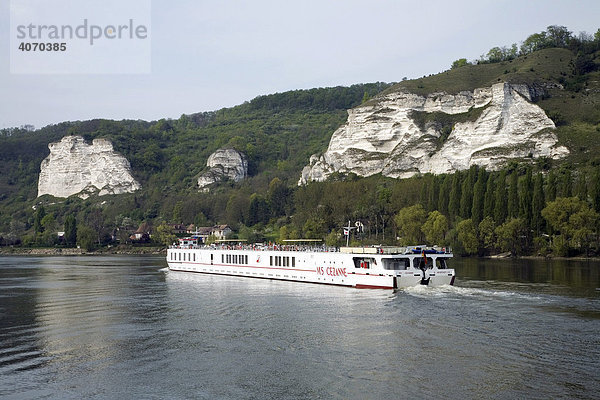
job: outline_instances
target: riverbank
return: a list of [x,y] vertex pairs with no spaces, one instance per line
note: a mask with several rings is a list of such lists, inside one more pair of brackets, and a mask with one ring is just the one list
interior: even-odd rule
[[99,255],[116,255],[139,254],[162,255],[166,254],[166,249],[162,247],[138,247],[123,245],[120,246],[104,247],[91,251],[79,248],[39,248],[9,247],[0,247],[0,255],[36,255],[59,256]]
[[[103,255],[134,255],[138,254],[155,255],[166,255],[166,248],[162,247],[144,246],[118,245],[120,246],[104,247],[91,251],[87,251],[80,248],[34,248],[14,247],[8,246],[4,247],[0,247],[0,256],[5,255],[35,255],[58,256]],[[542,260],[576,260],[581,261],[600,260],[600,257],[595,255],[587,257],[583,256],[563,257],[549,255],[545,256],[539,255],[533,255],[513,257],[510,253],[503,253],[501,254],[486,256],[468,256],[459,258],[488,259],[519,259]]]

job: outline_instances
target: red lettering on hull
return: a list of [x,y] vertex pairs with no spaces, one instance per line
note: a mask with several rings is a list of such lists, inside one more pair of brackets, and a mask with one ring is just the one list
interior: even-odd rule
[[318,267],[317,266],[316,271],[318,275],[338,276],[342,276],[347,277],[347,275],[346,268],[325,267]]

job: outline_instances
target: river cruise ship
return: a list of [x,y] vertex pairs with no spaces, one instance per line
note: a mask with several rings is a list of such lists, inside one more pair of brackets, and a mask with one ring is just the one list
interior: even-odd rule
[[365,288],[395,289],[419,285],[440,286],[454,284],[455,270],[447,267],[447,261],[453,256],[450,249],[424,246],[400,247],[377,246],[367,247],[348,247],[334,248],[325,246],[294,244],[278,245],[274,244],[262,245],[250,245],[238,243],[221,243],[210,245],[200,245],[197,238],[179,239],[179,243],[170,247],[167,252],[167,262],[170,270],[209,274],[292,281]]

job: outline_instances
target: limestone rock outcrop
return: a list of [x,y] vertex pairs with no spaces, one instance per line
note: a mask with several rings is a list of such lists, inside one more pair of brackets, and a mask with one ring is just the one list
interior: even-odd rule
[[[523,85],[499,83],[487,88],[481,88],[456,94],[434,93],[424,96],[402,91],[389,93],[376,102],[349,110],[347,122],[333,133],[328,149],[324,154],[311,156],[309,165],[303,169],[299,184],[324,180],[334,172],[349,173],[365,176],[381,173],[386,176],[404,178],[420,173],[431,173],[438,174],[467,169],[473,165],[484,166],[488,169],[498,169],[510,159],[528,157],[543,157],[561,158],[568,154],[568,150],[558,144],[554,123],[541,108],[531,101],[536,89]],[[457,116],[461,113],[464,118],[458,118],[446,139],[440,125],[431,113],[440,113]],[[466,113],[475,114],[471,121]],[[421,116],[420,123],[415,117],[416,113]]]
[[207,164],[208,170],[201,174],[198,178],[198,187],[203,188],[217,182],[221,182],[227,180],[238,182],[247,177],[248,173],[248,164],[246,156],[242,153],[234,149],[228,148],[217,150],[208,157]]
[[82,136],[66,136],[59,142],[49,144],[50,155],[42,161],[38,184],[38,196],[49,194],[53,196],[65,198],[77,194],[84,199],[94,192],[100,195],[130,193],[140,189],[140,185],[131,174],[130,164],[126,158],[114,150],[111,141],[104,139],[94,139],[91,145],[86,143]]

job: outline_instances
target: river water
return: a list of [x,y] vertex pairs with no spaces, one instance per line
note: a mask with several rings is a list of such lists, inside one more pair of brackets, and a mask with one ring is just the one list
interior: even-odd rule
[[224,399],[402,399],[407,398],[586,399],[600,398],[600,262],[455,259],[457,278],[455,287],[437,288],[421,287],[400,291],[362,290],[307,284],[166,272],[163,258],[143,256],[95,257],[0,257],[0,398],[14,399],[61,398],[72,399],[173,398]]

